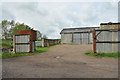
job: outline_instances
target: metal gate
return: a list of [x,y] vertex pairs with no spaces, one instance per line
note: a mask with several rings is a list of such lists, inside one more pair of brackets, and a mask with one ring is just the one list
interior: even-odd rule
[[115,29],[117,30],[113,29],[109,29],[105,30],[94,30],[93,35],[93,40],[94,38],[93,43],[93,47],[94,53],[111,53],[120,52],[119,46],[120,44],[120,38],[119,40],[120,32],[120,28],[119,30]]

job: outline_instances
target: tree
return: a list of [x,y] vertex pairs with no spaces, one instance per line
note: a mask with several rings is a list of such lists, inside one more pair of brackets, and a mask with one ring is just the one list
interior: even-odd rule
[[42,38],[44,39],[46,39],[49,38],[45,35],[44,34]]
[[6,20],[4,20],[0,23],[0,27],[2,28],[2,38],[6,39],[10,38],[9,39],[11,38],[12,40],[13,35],[18,34],[16,33],[20,30],[31,30],[32,29],[33,31],[33,28],[32,28],[27,25],[26,26],[23,22],[22,24],[18,22],[16,24],[14,20],[10,21]]
[[10,29],[12,33],[11,32],[11,37],[16,34],[17,34],[19,30],[30,30],[34,28],[29,27],[29,26],[24,24],[24,23],[21,24],[17,22],[15,25],[15,27],[13,27]]
[[9,23],[11,26],[11,28],[15,26],[15,21],[13,20]]
[[1,23],[2,33],[2,37],[4,37],[5,41],[7,39],[9,32],[8,34],[9,29],[8,31],[9,23],[9,21],[5,20],[4,19]]
[[41,40],[42,36],[42,33],[39,32],[41,31],[37,31],[37,40]]
[[13,20],[9,22],[10,27],[11,26],[9,31],[9,35],[8,36],[12,38],[13,34],[12,36],[12,30],[11,30],[14,26],[15,28],[15,21]]

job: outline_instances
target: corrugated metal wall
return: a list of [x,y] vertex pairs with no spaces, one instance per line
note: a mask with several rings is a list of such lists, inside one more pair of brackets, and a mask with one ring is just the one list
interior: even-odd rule
[[[92,33],[75,33],[71,34],[61,34],[61,43],[62,43],[65,44],[63,43],[69,44],[73,44],[71,43],[76,44],[88,44],[93,42],[92,35]],[[89,36],[89,34],[90,34],[90,35]]]
[[74,33],[73,36],[73,43],[76,44],[81,44],[82,40],[81,42],[81,34],[77,33]]
[[30,52],[30,35],[15,35],[15,51],[18,52]]
[[88,39],[89,41],[89,37],[88,33],[81,33],[82,37],[81,35],[82,40],[82,44],[88,44],[89,43]]
[[16,52],[29,52],[30,50],[30,44],[16,44]]
[[89,37],[88,33],[74,33],[73,36],[73,44],[88,44],[89,42]]
[[61,43],[66,44],[71,44],[72,42],[72,34],[61,34]]
[[32,41],[36,41],[37,39],[37,32],[34,30],[19,30],[17,34],[20,35],[24,35],[29,34],[30,36],[30,40]]
[[119,49],[118,45],[120,45],[120,43],[96,43],[96,52],[99,53],[110,53],[119,52],[119,50],[118,47]]
[[93,43],[93,33],[91,33],[93,32],[89,33],[89,43]]
[[60,43],[61,42],[57,39],[42,39],[42,43],[41,41],[42,47],[47,47],[49,43],[49,47],[50,46]]
[[29,35],[24,34],[26,35],[15,35],[14,37],[14,41],[13,39],[14,43],[14,49],[16,53],[25,52],[34,52],[35,50],[35,42],[34,41],[30,41],[30,35],[28,34]]
[[29,43],[30,39],[30,35],[18,35],[14,37],[16,38],[15,43]]
[[13,49],[14,47],[13,51],[18,53],[19,52],[30,53],[35,51],[35,42],[37,38],[37,34],[36,36],[37,32],[34,30],[20,30],[20,32],[19,30],[17,34],[13,36],[13,46],[14,44]]
[[[96,52],[99,53],[103,52],[106,53],[112,53],[117,52],[119,51],[118,47],[119,48],[120,43],[111,43],[107,42],[109,43],[103,43],[105,42],[102,43],[96,42]],[[120,33],[120,31],[102,31],[97,37],[97,41],[120,41],[119,37],[120,35],[120,34],[117,33]],[[99,32],[101,31],[96,31],[96,36]]]
[[36,51],[35,50],[35,42],[32,42],[32,52]]

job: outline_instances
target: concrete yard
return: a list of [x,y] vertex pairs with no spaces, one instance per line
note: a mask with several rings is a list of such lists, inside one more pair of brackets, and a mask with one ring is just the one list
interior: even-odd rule
[[42,53],[31,56],[15,57],[13,58],[3,59],[3,75],[2,73],[3,78],[117,78],[118,76],[118,59],[116,58],[110,58],[106,57],[102,58],[90,56],[85,55],[84,53],[92,50],[92,45],[90,44],[86,44],[88,45],[57,45],[53,47],[47,52]]

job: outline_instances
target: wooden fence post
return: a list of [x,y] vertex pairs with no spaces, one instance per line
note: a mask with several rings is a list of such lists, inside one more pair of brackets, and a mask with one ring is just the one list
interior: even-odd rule
[[93,33],[93,52],[96,53],[96,32],[94,28]]
[[13,35],[13,53],[16,53],[16,48],[15,41],[16,43],[15,39],[15,35]]

